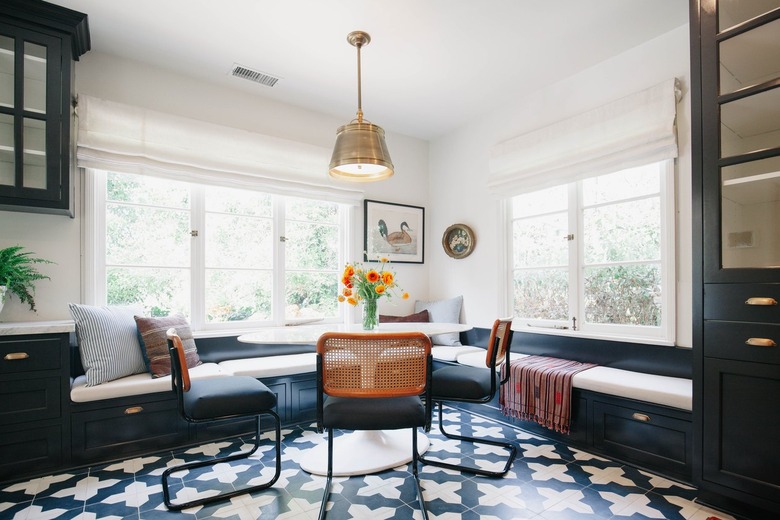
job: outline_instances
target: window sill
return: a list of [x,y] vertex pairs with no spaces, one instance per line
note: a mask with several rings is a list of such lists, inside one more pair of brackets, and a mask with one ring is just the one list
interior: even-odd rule
[[[514,331],[537,334],[563,336],[597,340],[623,342],[652,345],[673,347],[677,347],[674,341],[670,341],[658,338],[653,338],[624,335],[599,333],[583,331],[574,331],[570,329],[560,329],[543,326],[513,326]],[[684,349],[690,347],[680,347]]]

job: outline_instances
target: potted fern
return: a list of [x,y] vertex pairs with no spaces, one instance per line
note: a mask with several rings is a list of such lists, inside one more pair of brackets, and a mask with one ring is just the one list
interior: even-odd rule
[[0,311],[1,311],[8,293],[16,295],[22,303],[27,303],[32,311],[36,311],[34,296],[34,282],[43,279],[50,279],[50,277],[42,274],[38,271],[34,264],[47,263],[53,262],[43,259],[34,257],[32,252],[25,252],[21,246],[12,246],[0,250]]

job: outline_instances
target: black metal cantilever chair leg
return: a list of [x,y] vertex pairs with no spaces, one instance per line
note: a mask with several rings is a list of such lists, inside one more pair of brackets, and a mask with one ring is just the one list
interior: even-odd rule
[[[463,366],[449,366],[434,370],[432,389],[433,399],[437,404],[439,429],[445,437],[456,440],[502,447],[508,451],[508,456],[502,470],[493,471],[471,466],[453,464],[422,456],[419,459],[422,463],[479,475],[494,477],[504,476],[510,469],[517,453],[517,446],[510,442],[493,439],[453,434],[445,430],[443,423],[443,402],[485,403],[490,402],[496,394],[498,388],[496,370],[503,363],[508,363],[512,336],[511,319],[501,319],[494,322],[486,354],[486,368]],[[505,384],[509,378],[505,378],[499,384]]]
[[[281,471],[281,425],[280,418],[273,410],[276,404],[276,395],[261,382],[254,378],[241,376],[229,376],[195,381],[191,383],[181,340],[173,328],[168,333],[168,344],[171,357],[172,383],[178,397],[180,412],[187,422],[200,423],[251,417],[255,417],[255,440],[251,450],[234,454],[219,458],[193,462],[172,467],[165,470],[162,477],[164,503],[168,509],[176,511],[265,489],[274,485],[278,479]],[[261,432],[260,421],[262,416],[268,416],[273,420],[275,433],[275,472],[269,480],[260,484],[182,503],[172,503],[170,498],[169,479],[171,474],[246,458],[255,453],[260,448]]]

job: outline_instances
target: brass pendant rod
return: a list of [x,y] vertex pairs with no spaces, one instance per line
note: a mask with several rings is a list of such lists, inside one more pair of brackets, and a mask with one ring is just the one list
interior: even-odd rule
[[358,81],[357,86],[358,100],[357,119],[360,124],[363,120],[362,101],[362,96],[361,73],[361,52],[362,42],[357,42],[355,45],[357,49],[357,76]]

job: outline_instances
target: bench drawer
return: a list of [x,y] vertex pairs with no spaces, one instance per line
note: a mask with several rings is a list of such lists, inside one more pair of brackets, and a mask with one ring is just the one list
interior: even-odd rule
[[690,418],[675,417],[675,412],[643,403],[636,407],[626,406],[627,400],[620,404],[597,401],[593,403],[594,423],[594,446],[599,449],[615,457],[653,469],[658,469],[688,478],[691,474],[692,438],[692,424]]
[[72,413],[72,455],[74,462],[81,463],[119,459],[129,455],[153,452],[187,444],[188,440],[188,424],[180,417],[175,399],[150,402],[140,401],[124,405]]

